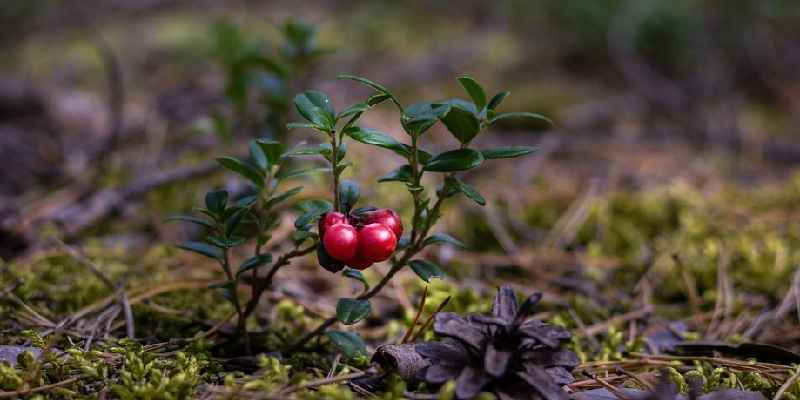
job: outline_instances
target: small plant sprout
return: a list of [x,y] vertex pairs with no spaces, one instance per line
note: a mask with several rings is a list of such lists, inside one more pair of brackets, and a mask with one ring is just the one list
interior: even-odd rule
[[[501,92],[489,99],[481,85],[468,75],[457,78],[472,100],[454,99],[431,102],[420,102],[405,106],[386,87],[362,77],[343,75],[341,79],[353,80],[374,89],[374,93],[362,102],[354,104],[336,113],[327,94],[317,91],[308,91],[295,96],[295,105],[306,122],[289,124],[289,128],[308,128],[322,133],[327,140],[318,146],[299,148],[289,154],[298,156],[321,155],[329,162],[332,175],[332,202],[313,200],[305,204],[306,213],[298,219],[297,229],[309,230],[313,221],[319,219],[318,230],[323,245],[317,247],[318,261],[322,267],[332,272],[343,270],[345,276],[365,282],[364,291],[353,298],[339,299],[336,316],[328,319],[295,343],[291,350],[297,350],[338,322],[349,325],[366,318],[371,312],[370,300],[400,271],[407,265],[424,281],[444,275],[439,267],[430,261],[415,258],[425,247],[440,244],[462,246],[461,242],[447,234],[430,232],[441,216],[441,208],[445,200],[461,194],[480,205],[487,203],[479,191],[461,179],[457,173],[478,168],[487,160],[520,157],[534,152],[534,147],[522,146],[481,149],[471,147],[472,140],[494,122],[507,118],[531,118],[549,123],[549,119],[537,114],[524,112],[499,113],[495,110],[510,92]],[[379,182],[402,182],[414,203],[410,233],[403,235],[403,222],[394,211],[369,206],[354,208],[359,198],[359,186],[354,182],[340,179],[340,174],[352,164],[345,161],[347,139],[381,148],[404,159],[404,165],[380,178]],[[384,101],[390,101],[399,110],[401,124],[409,140],[403,143],[386,134],[356,124],[364,112]],[[422,147],[426,132],[440,120],[461,145],[456,148],[433,155]],[[358,336],[350,332],[333,331],[327,333],[334,345],[345,353],[363,352],[364,344]],[[388,273],[370,289],[360,271],[382,260],[389,260],[391,266]],[[433,194],[421,184],[424,174],[441,174],[441,185]]]
[[282,142],[286,141],[286,125],[291,107],[291,96],[308,78],[321,58],[331,50],[318,46],[315,27],[293,19],[287,19],[279,28],[281,41],[271,45],[259,37],[248,34],[229,21],[223,19],[214,24],[212,31],[213,55],[224,72],[225,80],[225,96],[233,118],[227,119],[221,108],[215,113],[213,119],[217,134],[229,141],[232,136],[239,132],[258,132],[260,136],[268,136]]
[[[239,175],[249,183],[248,191],[234,199],[228,192],[223,190],[208,192],[205,197],[205,207],[197,209],[198,215],[177,215],[169,219],[189,222],[206,228],[207,234],[201,241],[190,241],[179,244],[180,248],[198,253],[217,261],[225,273],[226,281],[213,287],[222,291],[223,295],[232,303],[238,316],[238,329],[249,351],[249,338],[246,327],[246,320],[255,310],[263,292],[271,286],[272,280],[278,269],[289,264],[292,259],[312,252],[316,247],[316,235],[301,230],[292,236],[291,249],[277,257],[263,250],[271,239],[271,232],[279,222],[278,206],[303,190],[299,185],[283,191],[278,190],[281,184],[304,173],[315,172],[315,170],[289,170],[283,144],[267,139],[259,139],[252,142],[249,148],[250,156],[247,161],[232,157],[220,157],[216,160],[224,167]],[[231,249],[248,245],[252,245],[251,256],[237,265],[232,264],[230,256]],[[243,283],[250,285],[250,297],[245,301],[239,295],[238,286]]]

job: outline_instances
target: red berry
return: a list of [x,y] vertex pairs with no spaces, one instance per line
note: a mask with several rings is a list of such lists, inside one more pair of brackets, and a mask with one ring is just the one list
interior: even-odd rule
[[318,232],[320,237],[324,237],[326,230],[336,224],[348,224],[347,217],[343,213],[332,211],[324,214],[320,217],[318,225]]
[[363,270],[371,266],[373,262],[366,261],[358,252],[354,258],[345,262],[345,264],[351,267],[359,270]]
[[378,262],[386,260],[394,253],[397,243],[397,238],[393,232],[387,226],[377,223],[366,224],[359,232],[358,239],[358,252],[360,257],[369,262]]
[[400,238],[402,236],[403,230],[402,222],[399,215],[394,210],[388,209],[378,209],[368,214],[366,218],[366,223],[378,223],[384,225],[395,233],[396,238]]
[[323,240],[323,244],[328,254],[334,258],[343,262],[351,259],[356,256],[358,248],[359,234],[352,225],[339,223],[327,228]]

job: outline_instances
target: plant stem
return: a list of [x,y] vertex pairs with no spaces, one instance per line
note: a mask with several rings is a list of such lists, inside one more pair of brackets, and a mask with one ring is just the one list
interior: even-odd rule
[[289,264],[290,264],[292,258],[299,257],[308,254],[316,248],[315,246],[311,246],[304,249],[296,249],[286,253],[273,263],[272,267],[265,277],[259,279],[252,282],[253,293],[243,312],[245,318],[249,317],[255,310],[264,291],[271,286],[271,282],[274,276],[280,268]]
[[338,156],[338,147],[337,136],[335,132],[332,132],[330,136],[331,136],[331,159],[333,179],[333,183],[334,211],[340,211],[339,186]]
[[421,209],[420,190],[416,190],[420,187],[422,173],[421,175],[419,168],[417,136],[412,135],[412,145],[411,143],[412,153],[410,163],[412,171],[413,185],[413,190],[411,190],[414,206],[414,214],[412,220],[412,225],[411,242],[414,243],[417,238],[417,230]]
[[245,340],[245,347],[248,354],[250,354],[250,342],[246,326],[246,317],[243,312],[238,296],[238,277],[235,278],[230,268],[229,253],[229,248],[223,248],[223,269],[229,281],[234,283],[231,289],[231,300],[235,308],[238,317],[237,322],[237,329],[244,338]]

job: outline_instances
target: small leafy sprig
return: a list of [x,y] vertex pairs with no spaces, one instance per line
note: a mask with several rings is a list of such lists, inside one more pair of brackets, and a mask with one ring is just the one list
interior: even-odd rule
[[[228,120],[220,110],[214,115],[214,123],[218,134],[227,139],[240,130],[257,132],[282,141],[286,141],[286,125],[291,106],[291,95],[296,91],[295,87],[304,83],[321,58],[331,51],[318,45],[315,27],[293,19],[287,19],[279,27],[281,41],[271,46],[259,37],[249,35],[227,20],[220,20],[212,28],[213,55],[223,70],[225,78],[225,96],[233,111],[233,123]],[[251,105],[255,98],[264,109],[260,109]]]
[[[292,237],[292,249],[273,260],[272,253],[263,251],[272,238],[271,232],[279,222],[279,210],[284,202],[301,192],[303,186],[298,186],[279,192],[282,183],[303,174],[320,171],[316,169],[292,169],[286,161],[289,156],[282,143],[267,139],[256,139],[249,146],[250,157],[247,161],[225,155],[216,159],[222,166],[244,178],[250,184],[249,191],[234,200],[226,190],[212,191],[205,195],[205,208],[196,209],[197,215],[177,215],[168,219],[190,222],[205,228],[207,233],[202,240],[182,242],[178,247],[213,259],[219,263],[226,277],[226,281],[215,285],[232,304],[238,316],[238,329],[249,352],[249,338],[246,325],[248,317],[254,312],[264,291],[270,287],[274,276],[280,268],[289,264],[292,259],[312,252],[316,247],[316,235],[306,231],[295,232]],[[252,242],[252,255],[235,266],[231,260],[231,252],[233,248],[245,246],[248,242]],[[240,297],[238,289],[243,282],[251,287],[250,297],[246,302]],[[259,272],[270,266],[266,275]]]
[[[407,163],[380,178],[378,182],[403,182],[413,202],[412,230],[410,234],[400,239],[395,256],[391,258],[389,271],[371,290],[359,272],[347,269],[344,275],[358,279],[365,283],[364,291],[354,298],[340,299],[337,308],[337,315],[326,320],[296,343],[291,350],[297,350],[338,322],[353,324],[368,316],[371,308],[369,302],[400,271],[407,265],[424,281],[443,276],[441,269],[431,261],[415,258],[427,246],[438,244],[462,245],[460,241],[444,233],[431,234],[431,230],[440,218],[442,205],[445,200],[461,193],[482,207],[487,202],[479,191],[462,180],[457,174],[480,167],[486,160],[519,157],[535,152],[535,148],[527,146],[504,147],[489,149],[476,149],[470,146],[475,137],[493,123],[506,118],[531,118],[551,124],[550,120],[538,114],[524,112],[498,113],[496,109],[510,92],[500,92],[488,100],[483,87],[469,75],[457,78],[472,101],[457,98],[441,101],[416,103],[404,107],[397,97],[384,86],[365,78],[343,74],[339,79],[349,79],[370,87],[375,91],[367,100],[350,106],[339,113],[335,112],[327,95],[317,91],[308,91],[295,97],[295,105],[307,123],[288,124],[292,128],[310,128],[327,135],[329,142],[316,148],[303,150],[304,155],[316,154],[324,155],[332,165],[334,204],[311,215],[308,222],[330,210],[342,211],[343,202],[342,193],[347,193],[347,206],[352,206],[358,199],[357,184],[340,181],[340,175],[349,164],[343,161],[345,150],[344,138],[385,149],[405,159]],[[403,143],[384,133],[355,124],[364,112],[387,99],[399,110],[401,124],[411,143]],[[459,143],[460,147],[434,155],[420,147],[425,134],[440,120]],[[347,354],[363,351],[364,345],[358,336],[348,332],[334,331],[327,334],[334,343]],[[422,184],[422,178],[427,173],[443,174],[441,186],[435,191],[434,198]]]

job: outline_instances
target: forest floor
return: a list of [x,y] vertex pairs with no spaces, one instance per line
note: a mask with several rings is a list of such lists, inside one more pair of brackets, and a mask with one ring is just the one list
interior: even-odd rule
[[[296,398],[300,399],[425,398],[423,392],[452,396],[453,387],[433,388],[383,376],[380,385],[362,380],[374,371],[369,356],[381,345],[402,342],[408,331],[436,312],[489,313],[498,286],[509,283],[519,294],[544,293],[535,317],[571,331],[568,347],[581,359],[566,390],[576,399],[625,398],[616,388],[647,390],[658,383],[657,373],[670,375],[684,394],[691,389],[691,377],[700,375],[704,392],[725,388],[758,392],[766,398],[800,400],[800,170],[766,155],[648,134],[653,120],[626,107],[637,98],[622,88],[602,87],[546,70],[532,80],[526,70],[503,74],[514,66],[496,60],[471,73],[486,75],[487,86],[510,87],[521,95],[503,107],[541,112],[556,120],[556,128],[542,132],[525,125],[502,125],[477,141],[479,145],[537,145],[539,151],[517,163],[497,163],[467,177],[490,203],[483,208],[462,198],[445,209],[440,228],[461,240],[466,248],[438,247],[424,252],[441,266],[447,277],[426,283],[406,268],[373,300],[371,316],[357,325],[337,328],[360,333],[369,353],[347,357],[324,336],[301,351],[285,352],[288,345],[336,312],[336,299],[355,295],[363,284],[320,269],[314,254],[295,260],[280,272],[247,325],[254,352],[246,353],[238,339],[234,307],[211,287],[224,278],[215,262],[177,249],[173,244],[202,233],[164,219],[202,204],[203,193],[213,188],[240,189],[242,182],[214,165],[215,156],[242,153],[249,138],[243,134],[227,139],[213,132],[212,113],[228,100],[223,96],[224,75],[202,45],[212,17],[167,10],[120,27],[100,25],[113,54],[69,30],[32,36],[16,50],[18,75],[0,81],[0,169],[16,172],[0,179],[0,398]],[[458,92],[455,76],[505,39],[503,32],[467,31],[484,39],[480,46],[444,46],[452,32],[402,52],[381,50],[411,34],[397,26],[412,16],[401,16],[376,39],[342,45],[356,34],[324,24],[320,36],[340,46],[302,85],[328,91],[339,108],[369,94],[334,79],[341,73],[358,73],[397,89],[400,98],[448,96]],[[348,178],[362,183],[362,198],[398,210],[407,222],[413,210],[399,183],[369,184],[402,163],[353,144],[347,155],[355,162]],[[378,108],[363,124],[404,139],[399,121],[389,108]],[[270,240],[271,251],[286,252],[297,213],[287,210]],[[325,177],[309,177],[298,200],[327,196]],[[380,263],[363,274],[374,285],[389,269]],[[441,127],[430,134],[439,147],[452,141]],[[292,132],[288,140],[293,144],[315,140],[311,134]],[[275,36],[272,30],[249,21],[256,35]],[[417,335],[422,341],[436,338],[430,325]],[[107,137],[115,128],[118,142],[109,145]],[[236,262],[247,256],[233,252]]]

